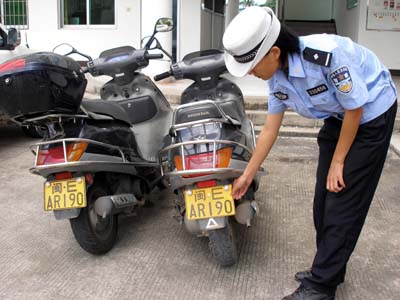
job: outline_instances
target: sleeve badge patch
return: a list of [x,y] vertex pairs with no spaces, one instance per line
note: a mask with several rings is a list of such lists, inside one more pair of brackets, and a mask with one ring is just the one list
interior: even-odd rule
[[280,100],[286,100],[288,99],[288,95],[284,93],[280,92],[276,92],[275,91],[274,96]]
[[347,67],[345,66],[339,68],[332,72],[329,76],[335,87],[339,92],[346,93],[346,94],[351,92],[353,88],[353,84],[351,76],[349,71]]

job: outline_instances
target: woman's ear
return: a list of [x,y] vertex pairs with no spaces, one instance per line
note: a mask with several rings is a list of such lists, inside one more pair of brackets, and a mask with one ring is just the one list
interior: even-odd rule
[[270,49],[269,53],[270,52],[274,59],[279,60],[281,52],[280,48],[276,46],[274,46]]

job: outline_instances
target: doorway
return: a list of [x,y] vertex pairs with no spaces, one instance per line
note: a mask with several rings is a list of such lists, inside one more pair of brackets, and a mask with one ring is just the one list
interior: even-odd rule
[[334,0],[321,0],[317,1],[313,0],[280,0],[278,14],[281,21],[283,23],[298,34],[299,36],[322,33],[336,34],[336,24],[334,18]]

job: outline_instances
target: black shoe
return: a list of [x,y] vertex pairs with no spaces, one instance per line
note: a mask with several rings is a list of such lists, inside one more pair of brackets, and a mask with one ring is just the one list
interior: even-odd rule
[[309,278],[312,276],[311,269],[307,269],[309,270],[301,271],[296,273],[295,276],[294,275],[296,281],[300,282],[304,279]]
[[300,285],[300,287],[293,293],[283,298],[282,300],[334,300],[335,298],[334,296],[330,296],[326,294],[322,293],[311,288],[307,288],[302,285]]
[[[294,277],[296,281],[300,282],[304,279],[311,278],[312,276],[311,269],[302,271],[296,273]],[[342,278],[339,283],[340,284],[344,282],[344,278]]]

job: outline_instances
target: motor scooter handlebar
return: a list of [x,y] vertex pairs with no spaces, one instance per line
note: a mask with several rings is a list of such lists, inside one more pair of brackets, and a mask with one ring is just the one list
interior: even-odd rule
[[156,81],[160,81],[161,80],[169,77],[172,76],[172,73],[169,71],[162,73],[154,76],[154,80]]

